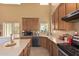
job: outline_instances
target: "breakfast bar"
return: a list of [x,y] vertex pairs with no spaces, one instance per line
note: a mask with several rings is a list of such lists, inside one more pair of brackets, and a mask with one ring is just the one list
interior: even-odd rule
[[[1,45],[0,48],[0,56],[22,56],[29,55],[31,43],[31,39],[14,39],[14,41],[16,44],[16,45],[8,47],[4,46],[6,45]],[[26,51],[26,52],[25,53],[25,51]]]

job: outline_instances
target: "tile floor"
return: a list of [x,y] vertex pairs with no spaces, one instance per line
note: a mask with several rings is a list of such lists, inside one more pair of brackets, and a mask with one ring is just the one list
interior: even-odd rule
[[31,47],[30,57],[31,56],[49,56],[49,53],[47,49],[40,47]]

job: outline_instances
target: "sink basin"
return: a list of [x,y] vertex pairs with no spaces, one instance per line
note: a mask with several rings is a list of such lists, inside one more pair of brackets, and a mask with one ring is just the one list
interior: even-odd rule
[[9,47],[14,46],[17,44],[13,41],[9,42],[8,41],[5,45],[5,47]]

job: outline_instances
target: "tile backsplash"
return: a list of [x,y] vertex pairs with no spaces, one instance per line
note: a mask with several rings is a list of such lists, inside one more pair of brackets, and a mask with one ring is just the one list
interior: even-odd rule
[[53,30],[52,32],[52,36],[58,37],[62,35],[67,33],[68,34],[73,35],[75,31],[63,31],[57,30]]
[[75,23],[74,26],[74,30],[79,32],[79,22],[77,23]]

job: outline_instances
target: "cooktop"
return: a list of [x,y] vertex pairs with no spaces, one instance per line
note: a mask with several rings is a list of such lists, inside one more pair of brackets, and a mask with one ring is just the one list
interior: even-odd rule
[[67,43],[60,43],[59,42],[58,47],[68,55],[71,56],[79,56],[79,47],[74,45],[70,45]]

